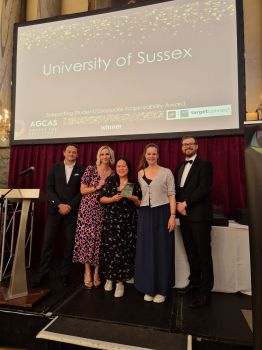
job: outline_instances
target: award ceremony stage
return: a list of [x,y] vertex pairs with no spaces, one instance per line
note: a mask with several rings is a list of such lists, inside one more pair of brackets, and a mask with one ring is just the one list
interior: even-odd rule
[[[0,204],[0,347],[17,347],[24,350],[79,350],[83,348],[113,350],[126,350],[262,350],[262,284],[261,273],[262,261],[261,178],[262,136],[261,53],[261,1],[149,0],[86,1],[83,9],[78,9],[79,1],[5,1],[1,4],[2,18],[2,67],[3,75],[0,102],[0,154],[3,183]],[[178,290],[188,283],[189,266],[178,224],[175,234],[175,286],[162,304],[146,302],[132,284],[125,284],[125,295],[121,298],[114,298],[113,292],[105,292],[103,287],[89,290],[83,286],[84,268],[79,264],[73,264],[68,287],[63,285],[60,274],[61,253],[64,237],[58,237],[55,255],[49,278],[40,288],[34,288],[46,224],[47,205],[46,186],[51,167],[64,159],[65,144],[77,143],[79,164],[85,166],[97,164],[99,148],[105,144],[114,150],[116,158],[124,155],[131,163],[135,179],[143,151],[149,142],[157,145],[161,165],[175,173],[185,159],[193,161],[191,157],[185,157],[184,147],[196,150],[199,157],[212,163],[213,181],[202,182],[207,194],[212,183],[210,198],[220,220],[228,219],[229,223],[214,223],[211,234],[214,282],[211,298],[205,306],[191,309],[193,294],[182,295]],[[236,212],[248,210],[248,223],[243,220],[238,221]],[[197,137],[197,142],[181,145],[182,136]],[[185,204],[190,204],[190,199],[184,198]]]
[[[20,220],[18,207],[13,205],[11,213],[6,200],[2,214],[4,225],[2,245],[1,275],[0,304],[0,345],[20,347],[29,350],[55,349],[59,350],[89,348],[119,350],[117,349],[194,350],[250,350],[253,342],[252,326],[250,322],[251,298],[249,235],[248,226],[238,224],[232,221],[226,227],[212,226],[212,248],[215,282],[210,302],[203,307],[195,309],[190,308],[193,295],[183,295],[177,290],[186,286],[189,273],[188,264],[178,222],[175,233],[175,260],[176,288],[172,289],[163,304],[143,301],[143,295],[136,290],[133,284],[126,283],[124,298],[115,298],[112,292],[105,292],[102,286],[96,289],[88,290],[83,285],[83,266],[77,263],[73,264],[69,286],[64,287],[60,274],[60,259],[54,260],[49,277],[39,288],[33,288],[37,273],[38,256],[31,265],[31,250],[26,254],[32,238],[32,220],[27,221],[27,217],[32,218],[34,205],[30,206],[32,198],[39,198],[39,189],[34,192],[20,189],[19,193],[13,192],[14,200],[22,201]],[[19,221],[19,228],[16,239],[15,229]]]
[[[51,290],[38,303],[29,308],[16,307],[8,305],[0,305],[0,345],[15,346],[32,350],[51,349],[80,349],[84,347],[104,349],[139,349],[210,350],[252,350],[252,332],[241,311],[251,309],[251,297],[241,293],[223,293],[213,292],[210,303],[204,307],[192,310],[189,306],[193,295],[182,296],[173,288],[164,304],[157,304],[144,301],[142,295],[130,284],[125,284],[125,294],[123,298],[114,298],[113,292],[105,292],[102,287],[91,290],[85,289],[82,284],[83,274],[82,266],[75,264],[70,277],[70,284],[67,288],[62,285],[59,273],[59,263],[55,260],[49,280],[41,287]],[[32,284],[36,275],[36,269],[32,268],[27,272],[28,286]],[[2,285],[8,285],[8,280],[3,280]]]

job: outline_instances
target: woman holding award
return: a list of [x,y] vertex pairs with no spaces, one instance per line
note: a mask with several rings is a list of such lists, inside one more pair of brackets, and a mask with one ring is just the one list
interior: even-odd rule
[[176,207],[174,177],[170,170],[159,165],[159,150],[157,145],[153,144],[148,144],[145,148],[139,166],[138,178],[142,192],[142,196],[141,205],[139,211],[136,252],[135,265],[135,286],[140,292],[144,293],[144,300],[159,303],[164,302],[169,288],[173,287],[174,281],[174,243],[175,215]]
[[105,214],[102,232],[101,253],[101,271],[106,277],[105,291],[113,291],[113,282],[117,283],[114,295],[116,297],[122,297],[124,294],[124,286],[123,282],[128,280],[134,276],[134,263],[137,223],[137,212],[136,207],[140,206],[141,192],[138,182],[131,182],[131,168],[129,160],[124,157],[119,157],[116,163],[116,174],[107,179],[105,186],[100,193],[101,195],[100,202],[105,204]]

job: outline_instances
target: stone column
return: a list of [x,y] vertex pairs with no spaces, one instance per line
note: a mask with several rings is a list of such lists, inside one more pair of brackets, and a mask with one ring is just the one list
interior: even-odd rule
[[244,10],[244,29],[245,51],[245,60],[246,82],[246,110],[249,112],[255,112],[259,105],[262,104],[262,4],[261,0],[244,0],[243,4]]
[[112,7],[113,0],[89,0],[89,9],[92,10],[96,10],[105,8],[109,8]]
[[26,19],[27,21],[51,17],[61,15],[61,0],[27,0]]
[[10,155],[9,142],[10,120],[11,114],[11,90],[12,68],[13,40],[13,33],[14,23],[17,22],[24,21],[25,17],[25,0],[0,0],[0,35],[1,39],[0,48],[0,160],[1,164],[0,179],[0,188],[7,188],[9,165],[9,159]]
[[63,15],[66,14],[70,14],[75,13],[84,12],[88,11],[88,0],[79,0],[75,1],[69,0],[62,0],[62,8],[61,12]]
[[4,189],[8,187],[8,178],[9,170],[10,152],[10,148],[8,147],[4,148],[0,148],[0,162],[1,166],[0,175],[0,189]]

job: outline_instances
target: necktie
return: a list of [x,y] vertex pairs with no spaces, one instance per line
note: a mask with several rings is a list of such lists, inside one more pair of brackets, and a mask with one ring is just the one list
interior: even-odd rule
[[193,160],[185,160],[184,162],[185,166],[187,163],[192,164],[193,162]]

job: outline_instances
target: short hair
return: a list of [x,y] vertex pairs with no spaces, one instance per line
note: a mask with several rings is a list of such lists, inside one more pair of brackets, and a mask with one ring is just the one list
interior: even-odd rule
[[78,146],[75,144],[73,143],[69,143],[65,145],[63,151],[65,151],[69,146],[73,146],[74,147],[78,150]]
[[186,135],[182,137],[181,142],[182,144],[184,140],[187,139],[191,138],[194,139],[195,144],[198,144],[197,138],[194,136],[190,135]]
[[110,155],[110,165],[114,165],[115,163],[115,158],[113,149],[111,148],[107,145],[104,145],[102,146],[98,149],[96,159],[97,157],[96,164],[96,165],[100,165],[101,164],[100,157],[101,154],[104,149],[107,149]]
[[148,148],[152,147],[157,149],[158,158],[157,160],[157,164],[160,164],[159,153],[159,149],[158,145],[157,145],[153,143],[150,143],[146,145],[143,151],[143,153],[140,160],[138,168],[138,170],[144,169],[148,166],[148,162],[146,161],[145,156],[146,153]]

